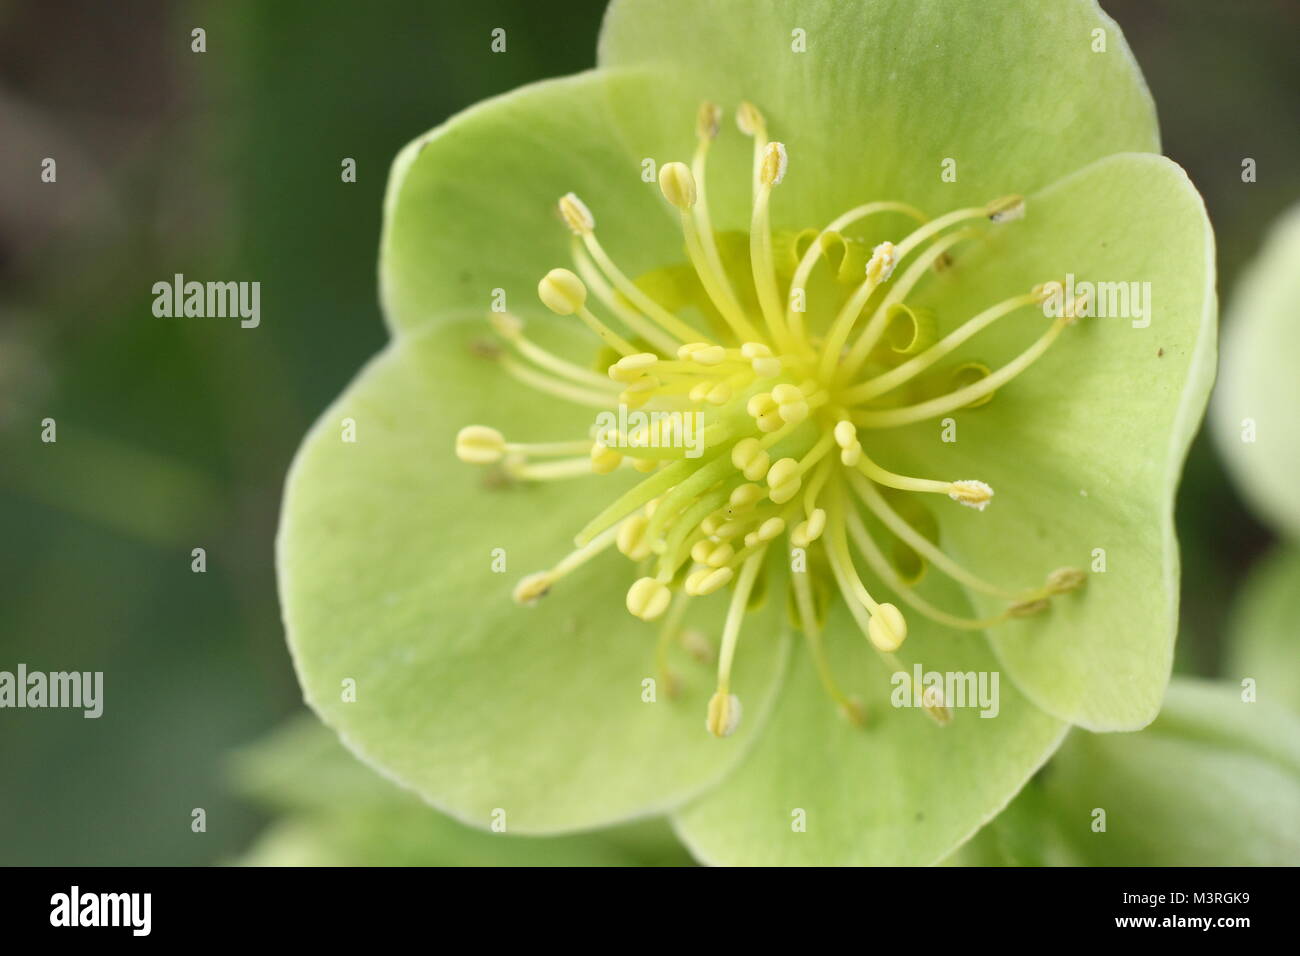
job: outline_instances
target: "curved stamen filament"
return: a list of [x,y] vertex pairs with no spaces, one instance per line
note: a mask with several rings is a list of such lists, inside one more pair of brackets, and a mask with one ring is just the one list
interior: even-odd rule
[[712,341],[662,306],[633,283],[615,264],[598,241],[593,230],[586,230],[578,234],[591,258],[606,276],[616,289],[645,314],[658,323],[668,332],[683,342],[701,341],[706,342]]
[[753,160],[753,167],[751,181],[754,195],[757,195],[764,152],[768,142],[765,117],[753,104],[746,101],[741,103],[737,110],[736,119],[738,128],[745,135],[752,136],[754,141]]
[[824,342],[819,371],[823,381],[830,381],[841,358],[841,351],[854,325],[871,296],[881,283],[888,280],[898,260],[897,248],[893,243],[885,242],[876,247],[868,264],[866,278],[840,310],[829,329]]
[[740,341],[761,340],[757,330],[747,319],[722,269],[716,267],[706,252],[694,209],[697,204],[698,194],[694,176],[685,164],[678,162],[669,162],[660,167],[659,178],[661,191],[670,204],[677,208],[689,259],[709,298]]
[[785,326],[778,290],[773,258],[772,240],[769,217],[770,198],[773,188],[782,181],[786,168],[786,152],[783,143],[767,143],[759,173],[759,179],[754,198],[750,234],[750,249],[751,269],[761,310],[774,342],[783,350],[791,349],[792,344]]
[[1001,318],[1023,307],[1043,302],[1043,293],[1033,292],[1028,294],[1012,297],[976,315],[944,338],[912,359],[891,370],[843,392],[839,397],[846,404],[857,404],[879,396],[905,383],[953,351],[966,341]]
[[738,703],[730,694],[730,676],[746,607],[765,554],[765,549],[750,556],[745,562],[738,577],[725,620],[718,662],[718,684],[714,699],[710,702],[708,729],[717,736],[726,736],[733,732],[740,716],[731,709]]
[[1035,595],[1030,592],[1020,593],[993,585],[964,568],[908,523],[892,508],[872,483],[859,473],[849,472],[848,477],[851,485],[865,504],[888,529],[913,550],[951,578],[971,588],[993,596],[1009,600],[1022,600]]
[[795,289],[806,294],[806,286],[813,270],[823,255],[825,240],[857,221],[880,213],[897,212],[911,217],[922,223],[926,221],[925,215],[915,208],[905,203],[886,201],[879,201],[861,205],[842,214],[822,230],[808,247],[796,268],[791,284],[791,292],[786,312],[787,324],[795,341],[804,347],[808,345],[803,324],[803,310],[796,310],[793,305]]
[[[846,509],[842,489],[837,486],[831,502],[831,518],[823,539],[826,543],[826,553],[834,575],[847,603],[857,616],[858,610],[875,614],[880,607],[859,577],[854,567],[848,547],[845,531],[845,515]],[[859,619],[865,635],[868,631],[866,619]]]
[[891,307],[902,302],[922,277],[931,273],[933,265],[946,255],[948,249],[975,234],[972,230],[960,230],[941,237],[917,257],[898,279],[893,281],[889,291],[865,325],[861,333],[850,349],[839,370],[839,380],[851,380],[871,353],[886,330]]
[[531,341],[523,332],[523,323],[517,318],[507,313],[493,313],[489,318],[494,330],[524,357],[540,367],[578,384],[603,390],[611,386],[607,379],[594,372],[555,355],[543,347]]
[[681,625],[690,597],[681,591],[674,598],[666,615],[656,644],[655,659],[660,680],[664,683],[666,691],[670,697],[676,697],[679,691],[679,682],[669,663],[668,652],[674,642],[680,637]]
[[928,618],[953,629],[975,631],[985,630],[1008,619],[1011,615],[1007,612],[986,619],[976,619],[954,615],[937,608],[915,593],[913,589],[905,584],[870,536],[860,515],[850,509],[848,515],[848,528],[856,546],[874,572],[906,603]]
[[817,621],[811,586],[807,572],[795,572],[792,576],[792,585],[801,628],[805,636],[820,681],[827,694],[834,701],[846,718],[859,725],[865,723],[865,714],[860,700],[846,696],[835,680],[830,666],[821,628]]
[[681,343],[692,339],[678,339],[617,297],[614,290],[597,268],[576,234],[571,242],[571,254],[579,274],[587,285],[594,291],[598,299],[630,329],[664,354],[672,354]]
[[522,364],[507,356],[502,356],[499,360],[500,364],[513,378],[535,389],[583,406],[607,410],[613,402],[614,394],[608,391],[598,391],[564,382]]
[[589,454],[593,443],[591,439],[537,443],[506,443],[503,448],[507,454],[518,454],[537,457],[569,455],[580,455]]
[[521,480],[540,481],[559,480],[593,474],[591,456],[578,457],[538,463],[513,461],[507,460],[506,469],[511,476]]
[[716,244],[707,197],[706,168],[709,150],[720,129],[721,109],[708,102],[701,104],[697,119],[697,147],[692,159],[691,167],[696,191],[696,201],[693,210],[703,251],[714,273],[718,276],[728,298],[732,301],[736,299]]
[[550,569],[527,576],[518,583],[513,592],[514,599],[517,603],[526,604],[534,603],[548,592],[553,585],[568,574],[580,567],[615,543],[619,529],[615,525],[593,538],[588,544],[573,551]]
[[1047,331],[1028,348],[1010,362],[976,382],[934,399],[914,405],[894,409],[859,411],[851,416],[855,424],[869,428],[892,428],[927,420],[964,407],[992,393],[1010,381],[1034,363],[1075,319],[1070,315],[1064,315],[1054,321]]

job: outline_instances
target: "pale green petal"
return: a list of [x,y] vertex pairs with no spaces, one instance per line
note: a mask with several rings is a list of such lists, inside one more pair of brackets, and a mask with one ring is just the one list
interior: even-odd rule
[[466,827],[437,812],[415,796],[381,777],[345,750],[336,737],[313,718],[300,718],[236,755],[233,771],[237,786],[245,795],[283,812],[237,862],[255,866],[459,865],[548,866],[690,865],[691,861],[662,820],[646,821],[589,834],[557,837],[521,837]]
[[[394,345],[367,368],[307,437],[289,476],[278,545],[280,589],[289,641],[307,701],[358,755],[460,820],[487,827],[494,809],[504,809],[512,832],[557,832],[667,810],[724,776],[758,728],[778,682],[786,646],[775,601],[754,622],[759,639],[740,663],[738,683],[750,706],[740,732],[721,744],[705,733],[704,717],[713,677],[703,665],[678,661],[686,687],[680,700],[642,703],[643,680],[654,677],[655,628],[630,618],[623,597],[635,574],[633,565],[614,551],[571,575],[534,608],[517,607],[510,590],[523,574],[550,566],[566,553],[578,528],[627,481],[609,475],[491,492],[483,486],[483,473],[453,457],[454,435],[467,422],[500,427],[510,440],[558,440],[584,436],[594,413],[565,408],[512,382],[492,363],[469,352],[478,326],[447,323]],[[688,620],[711,635],[719,631],[726,596],[701,601]],[[503,548],[509,573],[492,572],[493,550]],[[341,421],[355,420],[356,443],[341,441]],[[341,699],[346,680],[356,681],[356,702]]]
[[640,159],[624,148],[611,113],[610,98],[613,89],[628,99],[649,101],[654,87],[647,80],[600,71],[531,85],[475,106],[411,142],[395,159],[387,189],[380,261],[381,296],[389,326],[397,334],[467,310],[486,312],[498,288],[504,291],[506,307],[523,317],[538,315],[557,322],[537,301],[536,284],[552,267],[573,267],[569,250],[571,234],[558,217],[555,203],[566,193],[574,191],[589,205],[608,250],[631,277],[680,258],[681,236],[668,217],[655,180],[642,181]]
[[1296,491],[1300,465],[1300,416],[1297,412],[1297,358],[1300,354],[1300,205],[1288,211],[1272,229],[1256,262],[1238,283],[1226,314],[1223,369],[1214,404],[1215,435],[1229,468],[1255,512],[1286,535],[1300,537],[1300,497]]
[[[690,158],[696,104],[707,98],[723,106],[728,114],[710,189],[724,228],[748,224],[748,165],[731,117],[740,100],[752,101],[767,115],[772,138],[787,144],[791,166],[772,207],[777,224],[798,228],[821,225],[851,205],[882,198],[909,201],[935,215],[958,206],[1040,189],[1066,173],[1114,151],[1159,151],[1154,106],[1118,26],[1090,0],[920,3],[908,0],[613,0],[606,14],[598,53],[601,67],[647,67],[659,75],[659,95],[652,104],[629,100],[618,115],[634,152],[663,160]],[[956,161],[956,182],[940,179],[945,159]],[[1106,51],[1093,53],[1094,31],[1103,31]],[[802,30],[807,52],[793,51]]]
[[[1130,303],[1129,317],[1085,318],[1066,330],[1045,356],[979,408],[953,412],[956,442],[944,442],[940,420],[862,436],[878,444],[881,463],[914,474],[951,479],[977,478],[991,483],[996,495],[985,511],[936,506],[944,542],[971,569],[1005,586],[1036,586],[1053,569],[1069,565],[1089,572],[1085,590],[1056,599],[1048,613],[1000,626],[991,633],[1001,661],[1031,701],[1060,718],[1097,731],[1140,728],[1155,717],[1167,682],[1177,624],[1178,554],[1173,525],[1173,498],[1188,445],[1202,416],[1215,367],[1214,245],[1201,199],[1178,166],[1161,157],[1131,154],[1105,159],[1028,199],[1026,219],[999,227],[988,242],[959,253],[952,269],[915,299],[934,308],[946,328],[1037,283],[1073,275],[1076,282],[1150,283],[1150,325]],[[1038,309],[1028,307],[978,335],[959,354],[997,367],[1028,346],[1051,323]],[[991,614],[999,605],[980,594],[978,604]]]
[[[1057,746],[1067,728],[1031,705],[1002,674],[998,679],[997,716],[981,717],[979,708],[955,709],[952,724],[941,728],[920,709],[891,706],[891,673],[854,626],[842,604],[837,604],[827,629],[833,670],[848,691],[860,695],[872,716],[870,726],[858,729],[839,716],[820,686],[807,654],[797,646],[788,681],[764,732],[743,764],[723,784],[674,816],[679,834],[702,862],[727,865],[914,865],[938,862],[1000,811]],[[925,671],[996,672],[998,664],[983,637],[969,632],[957,636],[913,614],[901,656],[908,669],[919,662]],[[949,585],[936,599],[960,608],[961,596]]]
[[[1300,718],[1267,702],[1243,703],[1239,687],[1180,678],[1170,686],[1166,707],[1152,726],[1141,733],[1098,735],[1073,732],[1045,773],[1045,787],[1062,835],[1082,863],[1093,865],[1295,865],[1300,862]],[[1105,810],[1105,832],[1093,832],[1096,809]]]
[[1300,548],[1284,545],[1266,558],[1251,573],[1237,599],[1230,621],[1223,675],[1230,681],[1239,682],[1248,679],[1254,682],[1259,699],[1300,712]]

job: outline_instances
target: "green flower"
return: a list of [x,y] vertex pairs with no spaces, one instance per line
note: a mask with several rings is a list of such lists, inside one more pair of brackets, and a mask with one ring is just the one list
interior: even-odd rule
[[1075,729],[1048,765],[999,816],[948,862],[964,865],[1176,866],[1293,865],[1300,859],[1300,717],[1277,703],[1258,699],[1229,683],[1179,677],[1171,684],[1165,707],[1154,723],[1140,733],[1099,735]]
[[1292,538],[1300,537],[1300,499],[1294,491],[1294,477],[1300,467],[1300,423],[1296,416],[1294,357],[1300,350],[1300,307],[1300,205],[1283,215],[1271,232],[1261,253],[1237,286],[1227,324],[1223,374],[1216,396],[1213,419],[1218,444],[1233,475],[1251,505],[1264,520]]
[[[666,811],[698,858],[721,863],[921,863],[938,861],[998,812],[1057,746],[1069,722],[1099,731],[1143,727],[1158,711],[1169,673],[1176,616],[1177,557],[1170,504],[1187,445],[1203,410],[1214,362],[1213,244],[1200,199],[1178,167],[1159,156],[1153,106],[1118,29],[1092,3],[718,2],[615,0],[606,16],[596,71],[523,89],[470,110],[408,146],[394,163],[381,248],[381,296],[394,339],[309,434],[288,482],[278,556],[286,625],[307,699],[359,754],[461,820],[483,827],[502,809],[513,832],[558,833]],[[986,718],[926,682],[926,674],[1005,675]],[[1116,283],[1138,283],[1150,298],[1116,316]]]
[[1281,703],[1300,712],[1300,664],[1295,623],[1300,607],[1300,507],[1293,489],[1293,477],[1300,468],[1300,428],[1296,416],[1294,358],[1300,350],[1300,206],[1293,206],[1278,219],[1258,256],[1236,287],[1228,313],[1222,377],[1215,395],[1212,420],[1220,452],[1253,509],[1284,539],[1251,573],[1231,615],[1226,673],[1234,677],[1257,680],[1260,699]]

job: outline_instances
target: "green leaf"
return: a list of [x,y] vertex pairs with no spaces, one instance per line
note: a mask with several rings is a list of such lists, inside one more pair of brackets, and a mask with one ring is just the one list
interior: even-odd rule
[[[514,605],[510,590],[522,575],[553,565],[571,549],[572,535],[627,482],[611,475],[493,490],[483,486],[484,473],[454,459],[454,437],[460,426],[475,422],[502,428],[510,440],[559,440],[584,435],[595,414],[541,399],[470,349],[477,333],[470,323],[451,322],[403,339],[374,361],[311,431],[289,475],[278,544],[280,591],[290,646],[307,701],[358,755],[460,820],[487,827],[494,809],[505,809],[511,833],[559,832],[665,811],[721,779],[743,753],[779,683],[786,642],[776,601],[755,617],[756,638],[740,663],[736,683],[748,706],[740,732],[722,743],[709,737],[703,723],[714,680],[708,668],[679,653],[682,698],[670,701],[661,685],[655,703],[642,703],[642,680],[654,677],[655,628],[632,619],[623,604],[635,567],[613,550],[564,579],[533,609]],[[726,597],[720,594],[698,603],[687,622],[711,635],[720,632]],[[509,573],[492,572],[493,550],[503,548]],[[342,442],[340,422],[355,420],[356,443]],[[345,680],[356,681],[356,702],[341,699]]]
[[[991,484],[997,494],[983,513],[958,507],[936,508],[944,542],[969,568],[1006,587],[1035,587],[1053,569],[1069,565],[1090,573],[1084,590],[1057,598],[1047,613],[1001,625],[991,632],[1000,660],[1029,699],[1055,716],[1097,731],[1140,728],[1157,713],[1170,671],[1177,622],[1178,554],[1173,525],[1173,498],[1188,446],[1203,413],[1215,366],[1214,246],[1201,200],[1179,167],[1162,157],[1130,154],[1107,158],[1028,198],[1026,219],[1001,226],[977,247],[957,247],[954,265],[915,298],[938,314],[943,332],[998,301],[1050,280],[1150,284],[1150,318],[1093,316],[1068,327],[1047,353],[984,406],[952,412],[957,441],[944,442],[939,420],[874,434],[884,466],[907,473],[953,479],[978,478]],[[998,367],[1034,342],[1051,321],[1031,306],[982,332],[956,354]],[[974,595],[985,614],[998,611],[998,602]]]
[[1300,220],[1300,206],[1294,206],[1275,224],[1255,262],[1238,283],[1225,318],[1225,342],[1222,374],[1214,405],[1213,424],[1221,453],[1250,505],[1263,519],[1291,538],[1300,537],[1300,498],[1296,493],[1296,475],[1300,473],[1300,418],[1296,414],[1296,357],[1300,352]]
[[[655,71],[658,81],[654,100],[629,102],[617,114],[633,153],[668,160],[690,158],[696,105],[709,98],[731,114],[741,100],[753,102],[767,117],[771,137],[787,144],[791,167],[772,206],[776,225],[795,229],[822,225],[849,207],[873,199],[910,201],[933,215],[1007,194],[1032,192],[1090,161],[1118,151],[1160,151],[1153,103],[1120,30],[1091,0],[924,4],[913,0],[719,0],[703,6],[694,0],[613,0],[607,12],[599,47],[600,67],[639,67]],[[718,141],[712,168],[729,170],[709,185],[719,228],[746,226],[749,218],[748,145],[731,130]],[[956,161],[956,182],[941,180],[942,162]],[[1105,52],[1093,52],[1094,30],[1104,31]],[[795,52],[797,30],[803,31],[806,52]]]
[[336,736],[311,717],[296,719],[235,756],[233,776],[240,791],[282,813],[238,862],[247,865],[297,866],[418,865],[573,866],[688,865],[692,862],[661,820],[645,821],[595,833],[561,837],[521,837],[469,828],[437,812],[415,796],[381,777],[346,751]]
[[[1267,702],[1244,703],[1237,687],[1181,678],[1171,684],[1165,709],[1149,729],[1135,734],[1097,735],[1073,732],[1044,775],[1047,794],[1060,831],[1082,865],[1294,865],[1300,857],[1300,718]],[[1094,810],[1105,810],[1106,832],[1093,832]]]
[[1255,682],[1260,700],[1300,711],[1300,612],[1300,549],[1285,545],[1278,548],[1251,571],[1233,609],[1228,630],[1226,659],[1223,670],[1225,677],[1234,682],[1249,678]]
[[[954,709],[952,724],[942,728],[918,708],[897,708],[891,705],[891,672],[859,633],[842,604],[834,605],[826,635],[833,673],[866,703],[870,723],[861,729],[841,718],[820,686],[808,654],[797,648],[787,684],[763,734],[744,763],[723,784],[674,816],[678,833],[701,861],[724,865],[914,865],[938,862],[1001,810],[1062,740],[1066,727],[1032,706],[1002,674],[998,680],[998,714],[985,719],[976,708]],[[915,614],[909,620],[909,635],[899,654],[909,671],[917,663],[926,671],[997,672],[997,662],[982,636],[968,632],[958,635]],[[930,583],[935,602],[960,607],[963,599],[954,587]],[[802,810],[805,830],[795,828]]]

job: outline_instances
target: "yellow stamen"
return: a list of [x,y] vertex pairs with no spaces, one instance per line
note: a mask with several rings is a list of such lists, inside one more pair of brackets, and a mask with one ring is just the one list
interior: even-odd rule
[[730,735],[738,726],[740,718],[739,700],[730,693],[730,678],[733,661],[746,607],[765,552],[760,551],[746,560],[739,574],[725,620],[719,656],[717,690],[709,704],[707,724],[709,731],[716,736],[722,737]]
[[964,407],[992,392],[1013,379],[1036,361],[1075,319],[1073,311],[1054,321],[1047,331],[1028,348],[1010,362],[973,384],[953,391],[944,396],[914,405],[885,410],[858,411],[852,417],[856,424],[870,428],[891,428],[927,420]]
[[659,184],[665,198],[678,209],[688,255],[699,279],[710,299],[739,339],[744,340],[760,338],[757,331],[745,316],[722,270],[716,268],[705,251],[697,220],[692,210],[696,200],[697,191],[693,175],[685,164],[678,162],[664,163],[659,172]]
[[766,144],[759,170],[759,182],[754,197],[750,236],[751,269],[761,311],[774,340],[781,349],[791,349],[791,341],[785,326],[774,266],[769,213],[771,190],[783,180],[788,164],[785,146],[777,141]]

